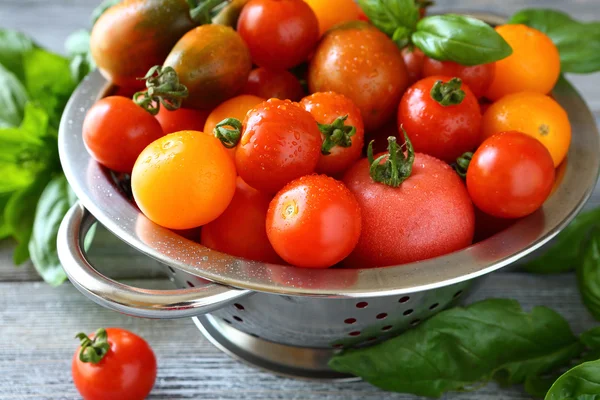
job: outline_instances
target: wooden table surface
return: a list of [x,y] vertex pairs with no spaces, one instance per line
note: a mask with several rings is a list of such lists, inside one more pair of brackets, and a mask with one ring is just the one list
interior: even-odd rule
[[[381,399],[417,399],[411,396],[383,392],[365,383],[319,383],[280,378],[251,368],[231,359],[207,342],[189,319],[167,321],[135,319],[104,309],[88,300],[68,283],[58,288],[51,288],[39,280],[31,264],[16,268],[11,263],[12,242],[0,242],[0,399],[79,399],[78,394],[71,381],[70,360],[77,343],[73,336],[80,330],[91,332],[101,326],[120,326],[136,332],[146,338],[158,356],[158,379],[149,399],[321,399],[336,400]],[[493,274],[473,298],[500,297],[515,298],[525,306],[544,305],[554,308],[566,318],[577,333],[595,325],[594,321],[581,304],[573,276],[534,276],[512,271]],[[100,0],[0,0],[0,27],[19,29],[33,36],[41,45],[61,53],[63,40],[71,31],[87,27],[89,13]],[[148,288],[170,288],[169,282],[164,278],[154,262],[132,250],[105,231],[100,229],[91,252],[92,261],[103,272],[126,283]],[[439,9],[488,11],[507,15],[525,6],[563,9],[581,20],[600,19],[598,0],[564,1],[560,0],[437,0]],[[474,393],[447,394],[444,400],[471,400],[530,399],[519,387],[502,389],[491,384]],[[600,75],[578,76],[571,78],[596,114],[600,118]],[[600,204],[600,192],[598,188],[588,207]]]

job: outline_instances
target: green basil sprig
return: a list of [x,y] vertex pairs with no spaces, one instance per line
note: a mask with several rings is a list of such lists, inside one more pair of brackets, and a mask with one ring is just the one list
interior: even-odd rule
[[591,233],[583,249],[581,260],[577,268],[578,285],[583,302],[591,314],[598,320],[600,320],[600,228],[595,228]]
[[359,4],[372,23],[379,29],[391,37],[399,47],[403,47],[411,43],[420,49],[429,57],[443,61],[452,61],[465,65],[476,65],[488,63],[500,60],[512,54],[512,48],[493,28],[484,22],[475,18],[461,15],[450,14],[426,17],[419,21],[419,9],[414,0],[359,0]]
[[493,379],[502,384],[526,383],[526,388],[533,389],[542,385],[542,377],[567,364],[584,351],[585,347],[573,334],[568,324],[561,315],[545,307],[536,307],[529,313],[523,311],[517,301],[504,299],[488,299],[463,308],[454,308],[435,315],[417,327],[397,337],[372,347],[346,351],[332,358],[329,365],[334,370],[359,376],[374,385],[386,390],[437,398],[447,391],[467,390]]
[[548,35],[556,45],[560,54],[562,73],[592,73],[600,70],[600,22],[584,23],[574,20],[568,15],[559,11],[548,9],[525,9],[515,14],[510,18],[509,23],[514,24],[524,24],[541,31]]
[[549,400],[600,400],[600,360],[594,360],[578,365],[566,372],[557,379],[551,387],[544,399]]

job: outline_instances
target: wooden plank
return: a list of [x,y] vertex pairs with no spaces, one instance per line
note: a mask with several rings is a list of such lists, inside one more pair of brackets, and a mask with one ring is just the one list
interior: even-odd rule
[[[190,320],[147,320],[133,318],[107,310],[91,302],[68,284],[55,289],[41,283],[0,283],[0,391],[0,399],[74,399],[78,398],[70,377],[70,359],[76,346],[73,336],[80,330],[90,332],[102,326],[117,326],[132,330],[146,339],[156,352],[159,364],[158,379],[150,399],[246,399],[250,400],[285,399],[319,399],[342,400],[377,399],[416,400],[410,396],[385,393],[364,383],[319,383],[280,378],[251,368],[229,358],[211,345],[200,334]],[[573,276],[527,276],[511,273],[498,273],[491,276],[471,300],[493,297],[516,298],[527,308],[541,304],[554,308],[568,320],[576,333],[597,325],[581,304]],[[448,400],[521,400],[530,399],[519,388],[503,389],[490,385],[472,394],[451,394],[443,397]],[[129,281],[128,283],[148,288],[164,288],[168,285],[163,281]]]

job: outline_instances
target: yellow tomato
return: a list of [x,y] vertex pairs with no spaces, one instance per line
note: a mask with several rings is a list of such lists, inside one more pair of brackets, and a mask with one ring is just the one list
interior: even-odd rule
[[338,23],[355,20],[359,20],[360,9],[356,3],[352,0],[305,0],[315,13],[319,22],[320,33],[321,35],[330,28]]

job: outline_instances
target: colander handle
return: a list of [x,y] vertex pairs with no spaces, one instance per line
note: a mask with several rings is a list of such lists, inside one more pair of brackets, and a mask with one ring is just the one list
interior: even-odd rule
[[66,273],[73,285],[91,300],[107,308],[132,316],[148,318],[167,319],[191,317],[210,312],[220,308],[249,293],[249,291],[229,288],[218,284],[210,283],[203,286],[186,289],[174,290],[151,290],[133,287],[114,281],[98,272],[89,262],[83,250],[83,243],[86,233],[96,220],[81,204],[75,204],[66,214],[61,224],[58,234],[57,246],[59,258]]

